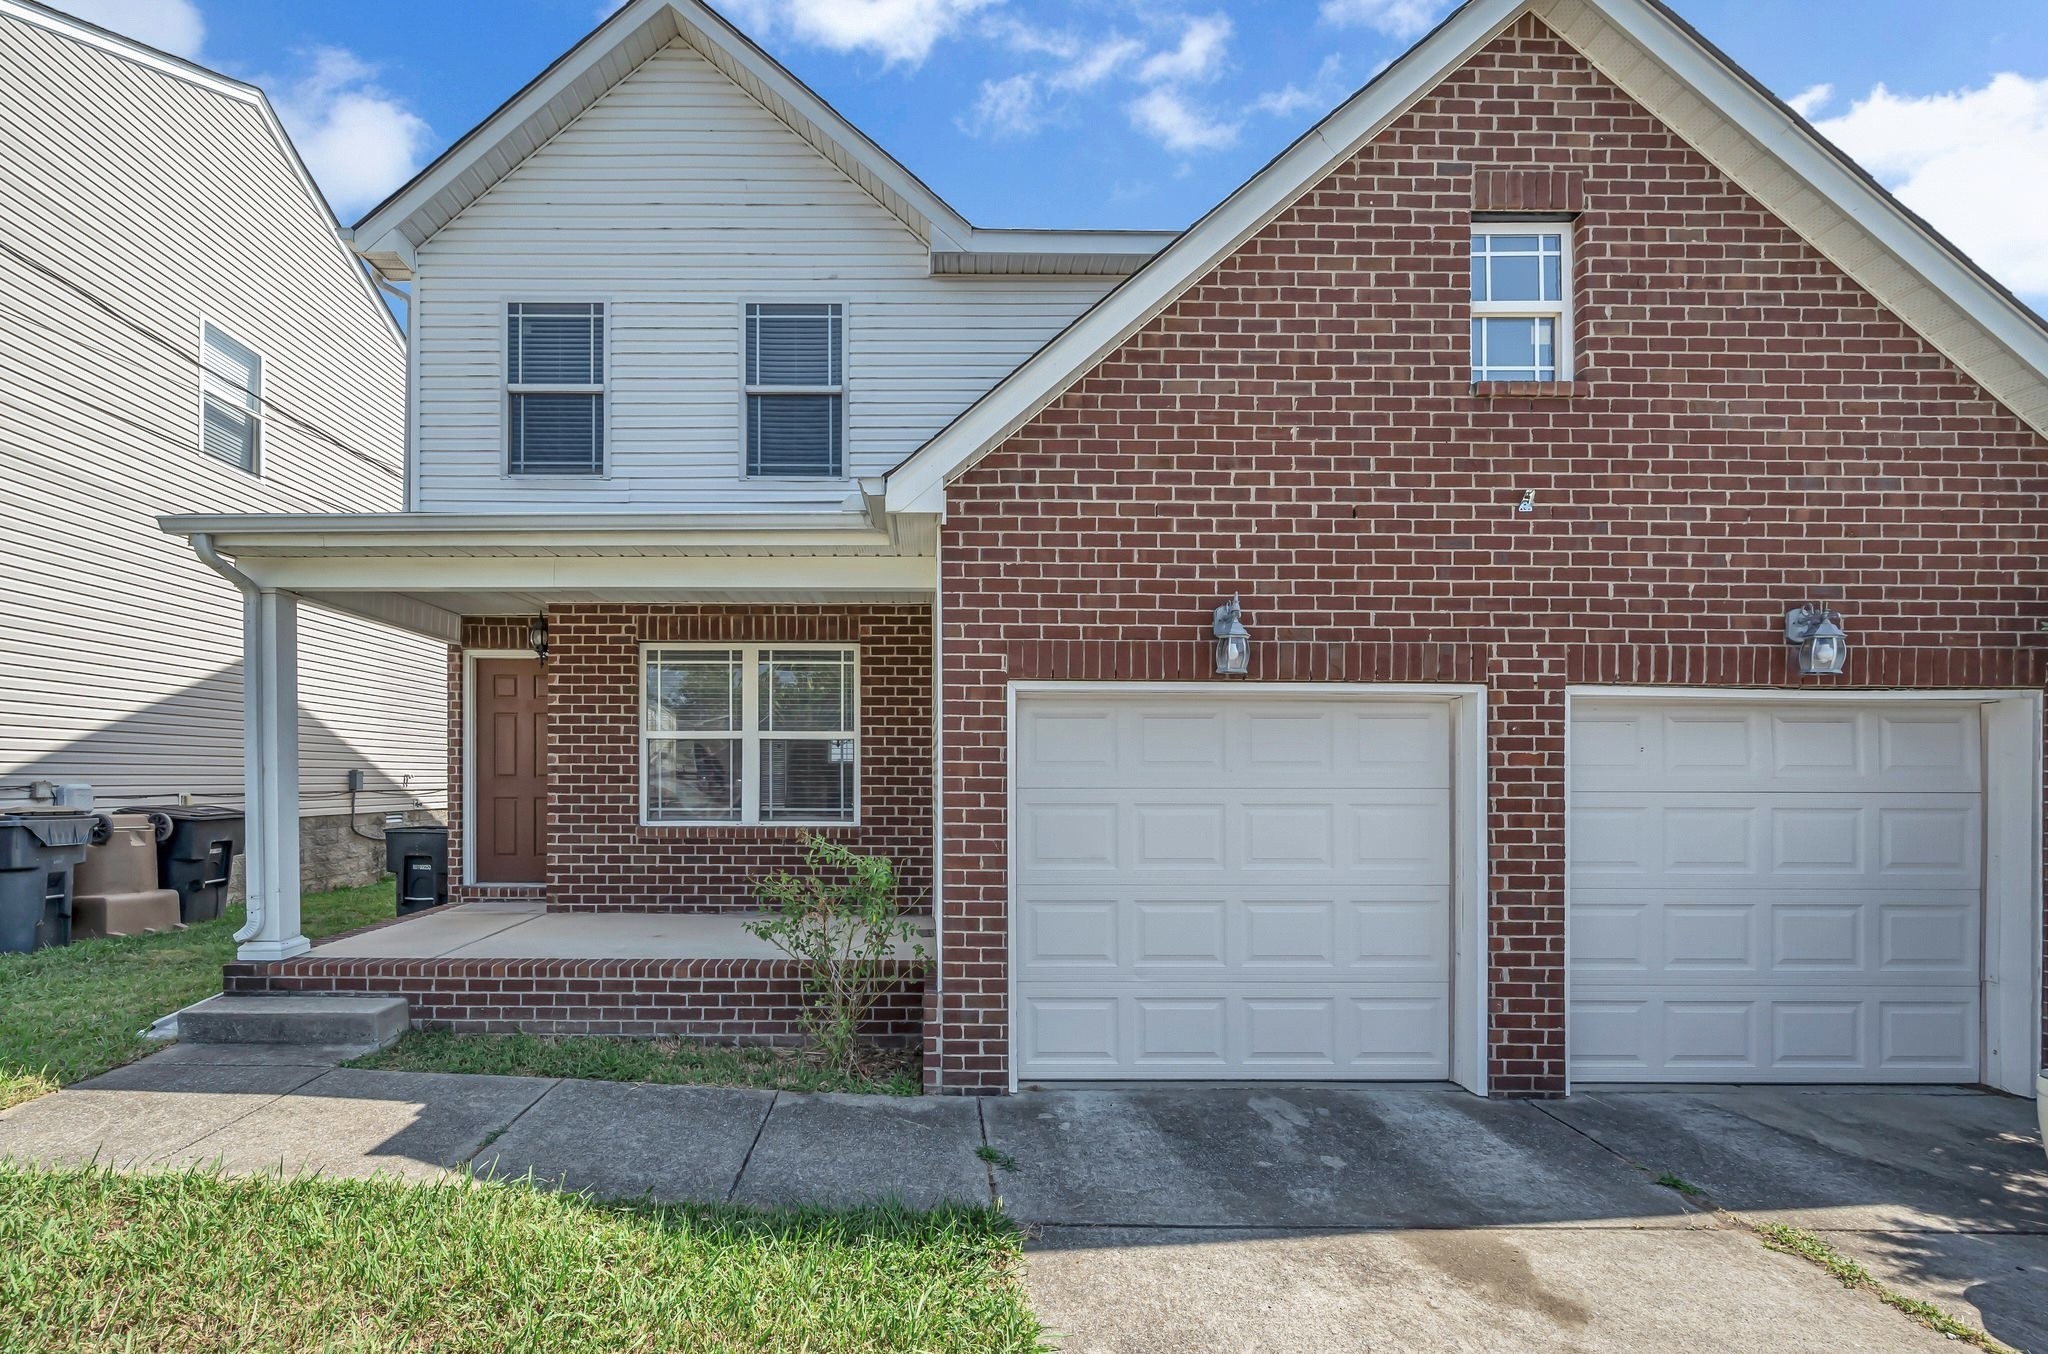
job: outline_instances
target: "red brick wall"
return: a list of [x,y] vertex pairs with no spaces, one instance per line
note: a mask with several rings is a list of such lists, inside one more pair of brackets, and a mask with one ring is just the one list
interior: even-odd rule
[[[407,998],[414,1027],[474,1033],[530,1033],[619,1037],[683,1036],[721,1042],[792,1044],[801,1043],[802,975],[790,960],[682,959],[321,959],[317,953],[276,964],[228,963],[224,990],[232,994],[321,993],[399,995]],[[864,1033],[875,1043],[907,1047],[921,1041],[926,1001],[922,965],[904,962]]]
[[[639,825],[639,646],[644,642],[851,643],[859,646],[861,733],[861,825],[823,833],[895,861],[910,900],[923,907],[931,880],[932,615],[926,606],[734,606],[587,605],[550,607],[547,897],[551,908],[567,910],[719,910],[754,906],[753,883],[764,874],[800,865],[803,828]],[[513,624],[478,620],[466,624],[465,640],[477,648],[524,647],[524,619]],[[461,786],[460,658],[451,669],[451,785]],[[451,800],[451,820],[460,834],[459,790]],[[501,642],[516,628],[515,643]]]
[[[1810,595],[1840,608],[1854,643],[1846,686],[2041,686],[2043,443],[1534,19],[1527,17],[1224,263],[951,489],[943,537],[945,813],[943,1008],[936,1076],[946,1090],[988,1091],[1006,1084],[1007,1040],[1004,692],[1013,679],[1209,678],[1208,611],[1237,591],[1254,634],[1252,680],[1484,681],[1490,689],[1491,1086],[1497,1094],[1555,1094],[1563,1087],[1563,693],[1575,681],[1787,686],[1782,613]],[[1469,384],[1467,243],[1476,183],[1493,198],[1537,188],[1575,206],[1576,380],[1531,393]]]

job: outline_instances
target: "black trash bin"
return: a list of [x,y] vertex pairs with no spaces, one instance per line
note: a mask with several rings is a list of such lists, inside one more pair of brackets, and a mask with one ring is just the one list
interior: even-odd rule
[[245,820],[243,811],[220,806],[194,805],[142,805],[122,809],[123,813],[142,813],[158,816],[158,857],[159,887],[177,890],[182,922],[188,924],[216,919],[224,913],[234,857],[244,851]]
[[0,953],[17,953],[70,943],[72,870],[85,859],[98,818],[87,812],[20,811],[0,814]]
[[397,914],[403,916],[446,904],[448,897],[448,828],[439,824],[385,828],[387,869],[397,877]]

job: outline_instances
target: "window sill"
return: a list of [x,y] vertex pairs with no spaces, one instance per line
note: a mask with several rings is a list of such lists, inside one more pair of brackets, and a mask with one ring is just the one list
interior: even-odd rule
[[643,840],[790,840],[813,834],[829,836],[858,833],[861,824],[836,821],[827,823],[783,823],[761,824],[717,823],[640,823],[636,835]]
[[1574,380],[1561,381],[1487,381],[1473,382],[1470,387],[1472,397],[1486,399],[1504,398],[1523,399],[1568,399],[1585,393],[1581,382]]

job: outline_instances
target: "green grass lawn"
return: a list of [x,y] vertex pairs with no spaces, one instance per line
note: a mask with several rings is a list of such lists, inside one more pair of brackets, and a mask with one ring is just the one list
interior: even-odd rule
[[678,1084],[705,1084],[787,1090],[920,1095],[920,1076],[914,1053],[875,1053],[857,1076],[842,1075],[789,1050],[755,1047],[723,1047],[672,1039],[628,1040],[582,1037],[546,1038],[526,1034],[474,1035],[411,1031],[391,1048],[354,1061],[350,1066],[391,1070],[497,1074]]
[[[161,1046],[138,1038],[138,1032],[160,1017],[220,990],[221,966],[234,957],[233,931],[242,924],[242,908],[236,905],[223,918],[171,933],[86,941],[27,954],[0,955],[0,1110],[128,1062]],[[316,939],[394,916],[394,884],[387,883],[304,896],[304,933]]]
[[527,1186],[260,1178],[229,1180],[201,1173],[124,1175],[91,1168],[36,1173],[0,1164],[0,1349],[95,1351],[420,1351],[424,1352],[734,1350],[871,1351],[1030,1351],[1042,1348],[1041,1330],[1022,1298],[1020,1240],[1015,1227],[996,1210],[759,1213],[731,1208],[654,1208],[600,1204]]

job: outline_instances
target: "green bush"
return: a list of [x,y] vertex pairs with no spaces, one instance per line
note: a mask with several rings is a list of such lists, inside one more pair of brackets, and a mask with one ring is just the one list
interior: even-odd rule
[[891,983],[887,967],[904,945],[920,963],[928,957],[915,921],[906,913],[895,869],[887,858],[862,854],[816,833],[805,837],[805,872],[782,873],[759,880],[755,889],[768,914],[747,928],[804,966],[804,1029],[825,1061],[846,1076],[855,1072],[859,1033]]

